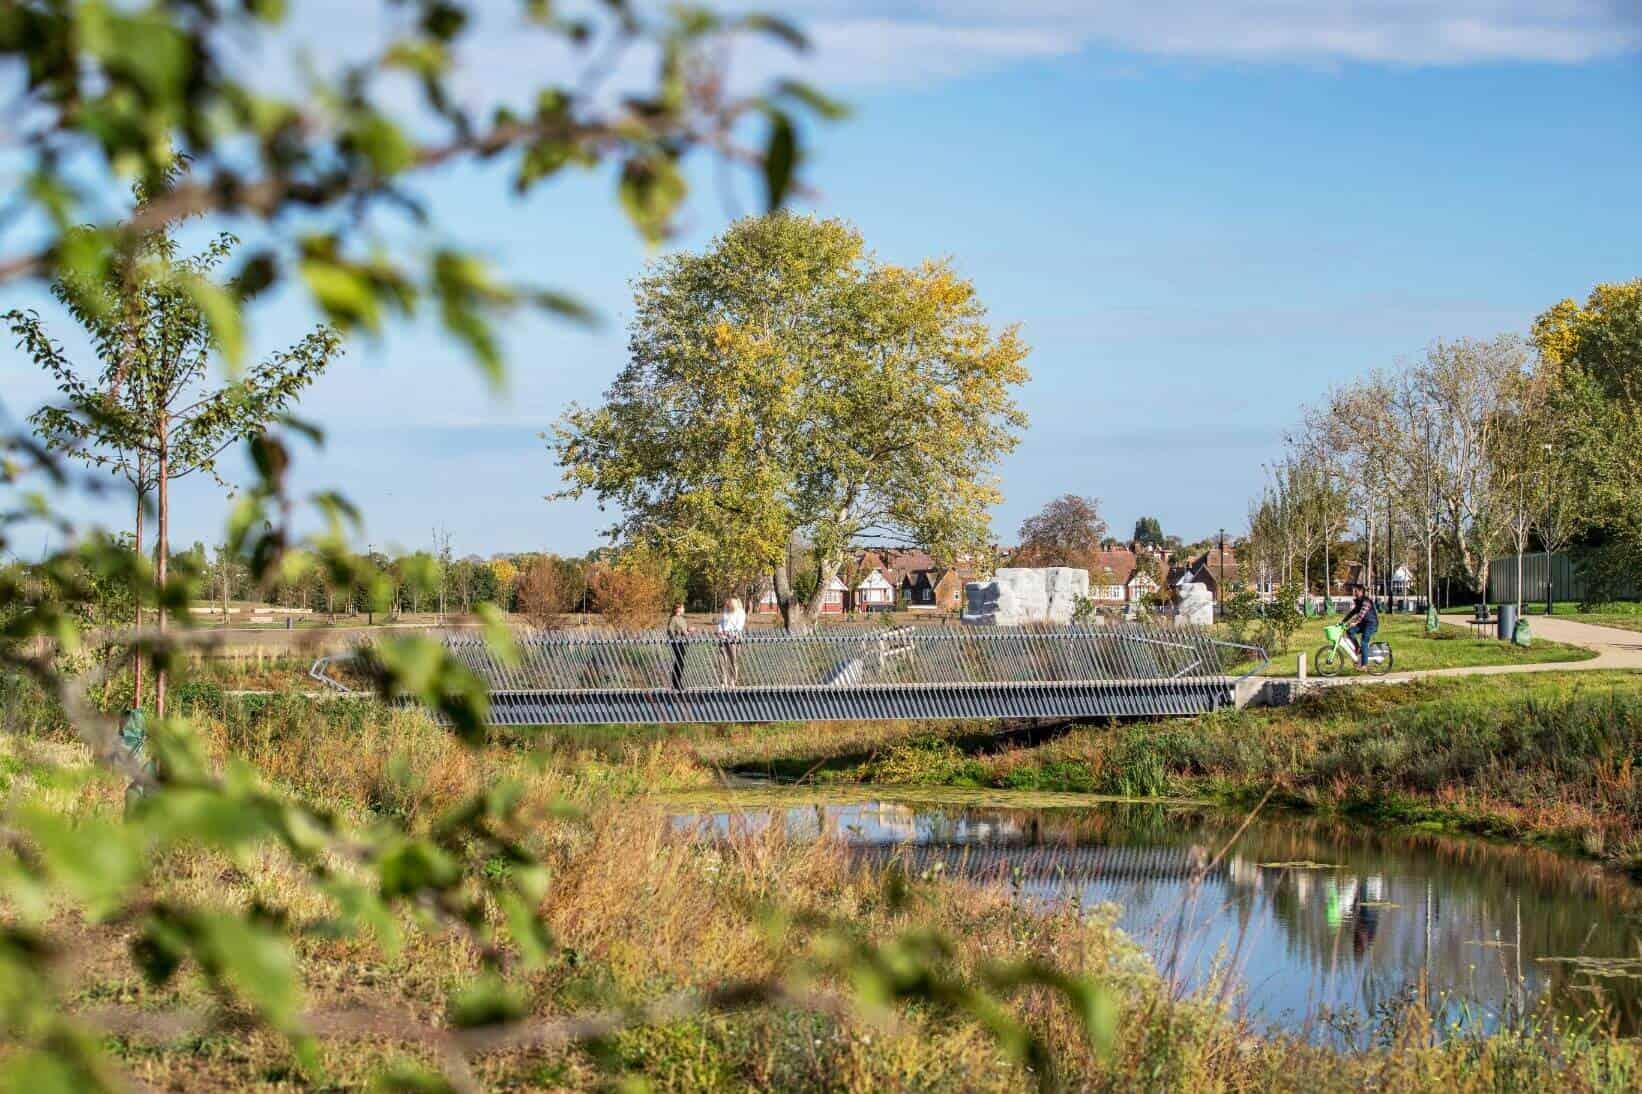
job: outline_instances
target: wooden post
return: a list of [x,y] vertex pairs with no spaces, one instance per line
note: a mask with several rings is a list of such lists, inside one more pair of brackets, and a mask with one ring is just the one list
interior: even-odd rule
[[1298,654],[1297,665],[1298,682],[1303,685],[1307,682],[1307,654],[1303,651]]

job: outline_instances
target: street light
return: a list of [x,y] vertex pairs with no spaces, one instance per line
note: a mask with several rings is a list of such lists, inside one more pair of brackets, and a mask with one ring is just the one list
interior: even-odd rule
[[1225,555],[1225,531],[1222,527],[1219,531],[1219,552],[1217,590],[1217,601],[1223,606],[1225,577],[1224,571]]
[[[1545,556],[1546,570],[1545,584],[1546,616],[1552,615],[1554,611],[1552,562],[1548,539],[1545,534],[1545,528],[1543,523],[1541,527],[1542,548]],[[1546,456],[1545,467],[1546,485],[1545,504],[1549,507],[1557,504],[1557,493],[1550,488],[1549,478],[1553,456],[1553,445],[1549,442],[1542,442],[1541,446]],[[1545,523],[1550,523],[1548,516]]]

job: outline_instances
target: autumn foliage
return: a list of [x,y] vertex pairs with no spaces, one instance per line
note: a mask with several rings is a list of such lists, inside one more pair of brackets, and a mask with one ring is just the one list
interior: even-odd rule
[[665,578],[653,567],[634,562],[625,562],[617,565],[599,564],[594,568],[590,581],[594,604],[606,624],[621,630],[642,630],[657,625],[665,613],[668,590]]

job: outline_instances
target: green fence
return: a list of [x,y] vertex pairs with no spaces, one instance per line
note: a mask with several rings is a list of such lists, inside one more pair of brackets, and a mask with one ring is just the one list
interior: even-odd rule
[[[1522,558],[1522,599],[1530,604],[1546,600],[1548,574],[1551,594],[1556,601],[1579,601],[1584,595],[1584,584],[1578,572],[1576,560],[1568,553],[1560,552],[1547,557],[1544,553],[1525,554]],[[1513,554],[1490,561],[1488,598],[1491,603],[1513,603],[1518,600],[1517,585],[1518,579],[1517,556]]]
[[[1546,554],[1535,552],[1522,556],[1522,599],[1529,603],[1542,603],[1546,597],[1548,572],[1553,598],[1559,602],[1581,601],[1585,596],[1586,584],[1580,572],[1581,557],[1579,553],[1559,552],[1549,556],[1549,568]],[[1491,560],[1488,585],[1488,598],[1491,603],[1511,603],[1517,600],[1517,558],[1514,554]],[[1610,595],[1617,599],[1636,599],[1642,592],[1642,586],[1633,582],[1630,588],[1615,590]]]

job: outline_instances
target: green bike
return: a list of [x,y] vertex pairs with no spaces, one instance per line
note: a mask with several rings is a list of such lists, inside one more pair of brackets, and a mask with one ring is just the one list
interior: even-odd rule
[[[1348,665],[1358,663],[1358,648],[1343,624],[1336,623],[1325,626],[1324,633],[1327,643],[1316,651],[1314,664],[1319,675],[1329,677],[1336,676]],[[1383,675],[1393,668],[1393,652],[1388,642],[1370,641],[1366,662],[1366,671],[1372,675]]]

